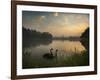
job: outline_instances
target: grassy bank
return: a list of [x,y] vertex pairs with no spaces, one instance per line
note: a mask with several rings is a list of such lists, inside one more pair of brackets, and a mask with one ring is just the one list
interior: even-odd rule
[[23,67],[24,68],[39,68],[52,67],[67,67],[71,66],[69,67],[73,66],[71,67],[76,66],[85,66],[89,65],[89,55],[88,51],[84,51],[82,52],[79,54],[80,53],[76,53],[70,56],[65,56],[59,59],[60,58],[56,58],[51,60],[44,60],[43,62],[34,60],[31,56],[30,59],[28,56],[26,60],[24,57],[23,62],[24,60]]

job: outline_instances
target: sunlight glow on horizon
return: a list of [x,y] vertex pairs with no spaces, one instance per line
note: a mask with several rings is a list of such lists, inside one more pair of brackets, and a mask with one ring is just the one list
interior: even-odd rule
[[70,36],[80,36],[85,30],[86,29],[89,27],[89,14],[85,14],[79,13],[81,14],[77,13],[64,13],[54,12],[56,13],[52,12],[40,12],[28,11],[24,11],[23,14],[22,23],[25,28],[27,28],[35,30],[42,32],[48,32],[52,34],[54,36],[67,36],[65,37]]

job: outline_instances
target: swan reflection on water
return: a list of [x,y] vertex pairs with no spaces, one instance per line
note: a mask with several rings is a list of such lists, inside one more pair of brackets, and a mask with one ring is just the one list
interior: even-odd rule
[[56,57],[57,57],[57,55],[58,49],[55,50],[55,54],[53,54],[53,50],[55,49],[51,48],[49,53],[45,53],[43,56],[43,58],[48,59],[52,59]]

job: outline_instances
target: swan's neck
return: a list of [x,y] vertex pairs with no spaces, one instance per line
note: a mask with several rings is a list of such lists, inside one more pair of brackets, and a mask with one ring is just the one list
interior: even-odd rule
[[51,55],[52,54],[52,50],[50,50]]
[[55,51],[55,56],[57,56],[57,51]]

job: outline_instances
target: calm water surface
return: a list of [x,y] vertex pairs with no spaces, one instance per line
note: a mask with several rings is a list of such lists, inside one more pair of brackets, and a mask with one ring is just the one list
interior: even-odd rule
[[[76,57],[77,60],[77,57],[76,55],[80,55],[85,54],[82,52],[86,51],[86,48],[82,45],[80,41],[76,41],[64,40],[65,41],[57,40],[53,40],[53,41],[47,44],[40,44],[36,45],[32,44],[31,46],[23,47],[23,68],[37,68],[50,67],[54,67],[73,66],[82,65],[82,64],[79,64],[74,62],[74,57]],[[50,54],[50,49],[53,48],[52,52],[54,56],[53,58],[44,57],[45,54]],[[56,48],[58,51],[59,52],[56,52]],[[73,60],[73,61],[71,60],[72,58]],[[75,61],[77,62],[79,60]],[[84,63],[83,66],[84,65],[85,65]]]

